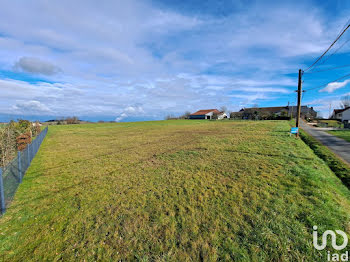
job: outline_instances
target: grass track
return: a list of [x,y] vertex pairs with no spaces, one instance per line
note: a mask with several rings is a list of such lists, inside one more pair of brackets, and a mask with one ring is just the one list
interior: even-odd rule
[[288,135],[289,122],[274,121],[183,121],[135,122],[134,123],[51,126],[48,134],[26,175],[13,203],[4,217],[0,219],[0,251],[5,260],[17,261],[30,260],[126,260],[155,261],[213,261],[218,259],[241,261],[325,261],[325,252],[317,252],[312,245],[312,225],[318,225],[320,230],[337,229],[349,232],[350,198],[349,191],[323,162],[303,142]]

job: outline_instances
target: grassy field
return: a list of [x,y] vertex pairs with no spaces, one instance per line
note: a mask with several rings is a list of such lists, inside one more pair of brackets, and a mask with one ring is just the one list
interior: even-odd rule
[[328,131],[328,133],[329,133],[336,136],[341,138],[349,142],[350,142],[350,130],[331,130],[333,131]]
[[5,261],[60,260],[103,261],[215,261],[219,259],[229,261],[326,261],[326,251],[321,252],[314,249],[312,243],[312,226],[317,225],[322,233],[327,229],[339,229],[350,233],[350,192],[319,157],[302,141],[289,136],[289,123],[281,121],[202,121],[175,120],[169,121],[110,124],[97,124],[58,126],[50,126],[48,134],[26,175],[10,208],[0,220],[0,253]]

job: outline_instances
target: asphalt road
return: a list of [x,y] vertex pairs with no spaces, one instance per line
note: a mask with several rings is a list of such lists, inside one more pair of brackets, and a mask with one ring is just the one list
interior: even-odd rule
[[301,121],[301,128],[312,136],[318,140],[324,145],[326,146],[337,155],[350,165],[350,142],[348,142],[342,139],[327,133],[318,128],[311,127],[305,123]]

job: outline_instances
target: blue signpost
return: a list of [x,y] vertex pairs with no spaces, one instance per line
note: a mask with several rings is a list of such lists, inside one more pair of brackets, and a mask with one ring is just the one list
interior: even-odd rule
[[297,127],[292,127],[290,133],[290,137],[291,135],[291,134],[295,134],[298,135],[299,133],[299,128]]

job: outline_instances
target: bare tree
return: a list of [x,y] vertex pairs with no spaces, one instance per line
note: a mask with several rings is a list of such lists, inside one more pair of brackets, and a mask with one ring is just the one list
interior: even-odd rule
[[225,106],[221,106],[220,111],[222,112],[226,112],[227,111],[227,107]]
[[165,118],[165,120],[172,120],[177,118],[172,114],[168,114]]
[[72,116],[74,117],[67,117],[66,120],[67,124],[78,124],[79,122],[79,121],[78,117]]
[[188,111],[186,111],[186,112],[178,118],[183,119],[189,119],[189,117],[191,113]]
[[350,95],[346,95],[341,97],[341,102],[340,106],[341,108],[345,108],[350,107]]

